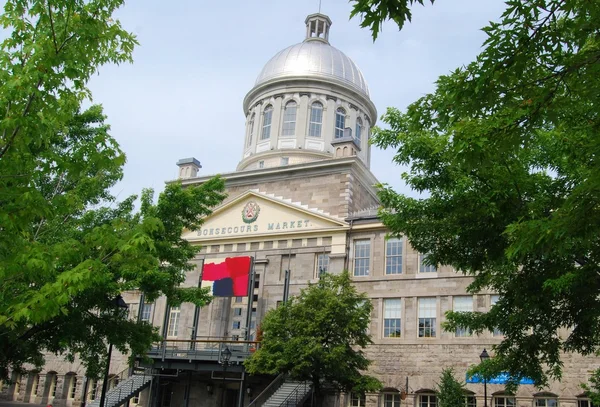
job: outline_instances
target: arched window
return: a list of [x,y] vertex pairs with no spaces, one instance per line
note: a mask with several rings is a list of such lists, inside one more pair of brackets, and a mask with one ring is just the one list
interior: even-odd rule
[[363,124],[361,118],[359,117],[356,122],[355,137],[356,140],[358,145],[360,146],[361,144],[361,140],[362,128]]
[[323,105],[318,102],[314,102],[311,106],[310,118],[309,127],[309,136],[314,137],[321,137],[322,120],[323,110]]
[[249,132],[247,140],[247,146],[249,147],[252,143],[253,136],[254,130],[255,117],[255,113],[253,113],[250,119],[248,126],[248,130]]
[[294,136],[295,134],[296,115],[297,111],[297,105],[295,101],[291,101],[286,104],[283,119],[283,129],[282,136]]
[[336,112],[335,129],[335,138],[339,138],[343,137],[344,130],[345,124],[345,116],[346,114],[344,109],[342,108],[338,108]]
[[270,105],[265,108],[265,109],[263,113],[263,125],[262,129],[261,140],[265,140],[270,138],[270,136],[272,121],[273,107]]

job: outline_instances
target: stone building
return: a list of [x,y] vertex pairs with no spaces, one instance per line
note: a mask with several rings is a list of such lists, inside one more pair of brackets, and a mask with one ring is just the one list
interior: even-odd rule
[[[286,278],[291,296],[324,273],[338,273],[348,268],[359,291],[367,293],[374,306],[370,328],[374,344],[365,351],[373,363],[369,371],[386,386],[381,393],[363,395],[331,394],[327,402],[332,406],[437,407],[434,391],[442,369],[450,366],[463,379],[469,366],[479,362],[479,355],[502,340],[502,332],[490,332],[477,336],[462,328],[452,333],[440,329],[447,310],[487,311],[498,298],[493,292],[482,292],[472,296],[465,291],[471,279],[446,266],[432,266],[402,238],[387,238],[387,231],[377,217],[376,177],[370,171],[369,133],[378,116],[363,75],[351,59],[329,44],[331,19],[319,13],[306,17],[306,39],[277,53],[264,67],[242,103],[246,119],[242,157],[235,172],[224,174],[228,197],[207,220],[200,231],[183,233],[186,239],[203,247],[196,261],[197,269],[187,274],[186,285],[199,285],[202,263],[223,261],[226,257],[253,256],[254,262],[253,292],[247,297],[217,298],[201,310],[189,304],[169,308],[164,297],[148,305],[136,291],[123,294],[133,317],[148,321],[159,327],[166,341],[150,352],[152,379],[137,384],[128,403],[154,407],[189,406],[246,405],[268,387],[273,377],[246,377],[241,362],[255,347],[256,328],[264,314],[283,300]],[[572,355],[565,358],[563,381],[541,390],[524,383],[515,395],[505,394],[503,384],[487,384],[488,401],[484,400],[484,384],[468,383],[465,406],[534,407],[590,407],[580,387],[592,370],[600,366],[599,360]],[[85,380],[82,366],[50,356],[45,370],[14,377],[15,383],[3,387],[2,397],[38,404],[53,402],[55,406],[78,407],[84,398],[98,402],[98,384]],[[196,185],[211,178],[207,175],[199,175],[200,163],[192,158],[178,161],[183,185]],[[111,365],[113,373],[125,381],[128,367],[122,355],[115,355]],[[228,364],[222,364],[226,349],[232,353]]]

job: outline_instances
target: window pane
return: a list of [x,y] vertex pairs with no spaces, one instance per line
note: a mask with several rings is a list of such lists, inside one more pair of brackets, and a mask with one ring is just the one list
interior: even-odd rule
[[386,248],[386,274],[402,274],[402,239],[395,238],[387,239]]
[[168,327],[167,336],[172,337],[177,337],[178,335],[178,329],[180,314],[180,308],[178,307],[171,307],[170,312]]
[[355,140],[356,140],[358,145],[360,146],[361,142],[362,132],[362,120],[359,118],[357,118],[355,133]]
[[430,265],[426,264],[427,255],[425,254],[419,254],[419,264],[420,262],[419,272],[424,273],[432,273],[437,272],[437,269],[435,265]]
[[297,107],[296,102],[291,102],[287,103],[284,113],[282,135],[285,136],[294,136],[295,132],[296,117]]
[[272,122],[272,117],[273,109],[270,105],[264,110],[263,127],[261,137],[262,140],[269,139],[270,137],[271,126]]
[[401,299],[384,299],[384,337],[401,337]]
[[345,126],[345,112],[342,108],[338,108],[336,112],[335,131],[335,138],[339,138],[343,137],[343,134]]
[[329,260],[329,255],[327,254],[320,254],[317,256],[316,275],[318,277],[319,277],[324,273],[328,272]]
[[[491,306],[494,306],[499,300],[499,295],[492,295],[491,298]],[[493,332],[493,336],[501,336],[504,334],[500,330],[496,328]]]
[[[456,312],[473,312],[473,296],[454,296],[453,299],[453,310]],[[471,332],[469,328],[463,327],[457,327],[455,333],[456,337],[466,337],[471,336]]]
[[354,243],[354,276],[365,276],[369,275],[370,255],[370,240],[356,240]]
[[312,104],[311,109],[309,127],[309,136],[314,137],[321,137],[322,119],[323,107],[320,103],[316,102]]

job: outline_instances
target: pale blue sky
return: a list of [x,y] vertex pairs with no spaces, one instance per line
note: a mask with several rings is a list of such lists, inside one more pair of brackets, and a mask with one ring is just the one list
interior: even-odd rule
[[[114,135],[128,156],[124,179],[114,190],[121,199],[146,187],[162,190],[165,181],[177,177],[177,159],[194,156],[202,163],[201,176],[234,171],[242,153],[245,117],[242,108],[243,97],[252,87],[264,64],[281,49],[303,40],[305,32],[304,20],[306,15],[317,11],[318,0],[260,0],[217,2],[182,0],[129,0],[117,15],[124,27],[137,35],[140,45],[135,51],[133,65],[104,66],[90,84],[95,102],[103,105]],[[379,39],[373,44],[369,30],[360,28],[358,19],[348,20],[352,4],[342,0],[323,0],[322,11],[333,20],[329,41],[356,62],[364,74],[380,116],[389,105],[402,108],[433,89],[437,77],[473,60],[479,51],[485,36],[480,30],[489,20],[497,20],[505,7],[500,0],[437,0],[434,6],[414,6],[413,21],[400,32],[391,22],[385,25]],[[391,184],[399,191],[410,193],[400,179],[401,169],[392,163],[393,152],[373,148],[371,169],[379,181]]]

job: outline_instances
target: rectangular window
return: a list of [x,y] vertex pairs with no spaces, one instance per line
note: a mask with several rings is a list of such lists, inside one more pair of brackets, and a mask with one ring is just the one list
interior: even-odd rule
[[401,299],[384,299],[384,337],[401,337]]
[[425,254],[419,254],[419,264],[420,264],[419,268],[419,272],[422,273],[433,273],[437,272],[437,267],[434,265],[430,265],[426,264],[427,255]]
[[419,398],[419,407],[437,407],[437,397],[434,395],[420,395]]
[[176,307],[171,307],[170,310],[168,326],[167,337],[177,337],[178,335],[178,331],[180,316],[180,307],[178,306]]
[[55,374],[51,375],[50,386],[49,394],[52,398],[56,397],[57,378],[57,375]]
[[515,407],[516,403],[515,402],[515,398],[513,397],[505,397],[499,396],[501,397],[494,397],[494,407]]
[[31,395],[32,397],[36,397],[38,394],[39,390],[39,386],[40,378],[39,374],[36,374],[33,378],[32,388]]
[[280,164],[282,166],[290,165],[289,164],[289,157],[281,157]]
[[466,407],[476,407],[476,397],[474,396],[466,396],[465,399],[465,403]]
[[322,117],[323,110],[322,106],[318,103],[314,103],[311,108],[310,116],[309,129],[309,137],[321,137]]
[[98,385],[97,384],[97,380],[92,379],[89,381],[88,392],[88,400],[92,400],[92,401],[96,399]]
[[[454,296],[453,299],[453,312],[473,312],[473,296]],[[455,337],[467,337],[471,336],[471,332],[469,328],[465,327],[457,327],[455,333]]]
[[363,240],[354,240],[354,276],[369,276],[370,254],[370,240],[367,239]]
[[240,329],[241,327],[241,321],[233,321],[232,325],[232,329]]
[[255,320],[251,320],[250,325],[250,329],[255,329],[256,325],[256,321]]
[[319,254],[317,255],[316,264],[316,268],[315,273],[317,278],[320,278],[322,274],[326,273],[328,271],[329,261],[329,255],[327,254]]
[[[494,306],[499,300],[499,295],[492,295],[491,298],[491,306]],[[503,332],[496,328],[493,332],[493,336],[503,336]]]
[[384,407],[400,407],[400,394],[384,394]]
[[234,308],[233,311],[233,315],[236,316],[241,316],[242,314],[242,308],[237,307],[239,308]]
[[243,297],[235,297],[235,303],[242,303],[243,299]]
[[402,239],[396,238],[389,238],[386,243],[386,274],[402,274]]
[[436,337],[437,298],[431,297],[429,298],[419,298],[418,301],[419,328],[418,337],[432,338]]
[[365,395],[358,394],[354,393],[351,394],[350,402],[350,406],[353,407],[365,407],[366,405],[366,400]]
[[77,384],[77,380],[76,376],[73,375],[70,380],[69,383],[69,389],[68,398],[70,399],[74,399],[76,394]]
[[286,106],[284,112],[283,119],[283,123],[282,136],[294,136],[295,132],[296,114],[297,106],[295,102],[289,102]]
[[141,321],[148,322],[150,322],[151,318],[152,304],[150,303],[144,303],[142,307],[141,317]]
[[262,159],[258,164],[259,168],[264,168],[264,162]]
[[535,407],[558,407],[558,400],[555,398],[535,398]]
[[579,398],[577,401],[578,404],[577,407],[594,407],[594,406],[590,399]]

